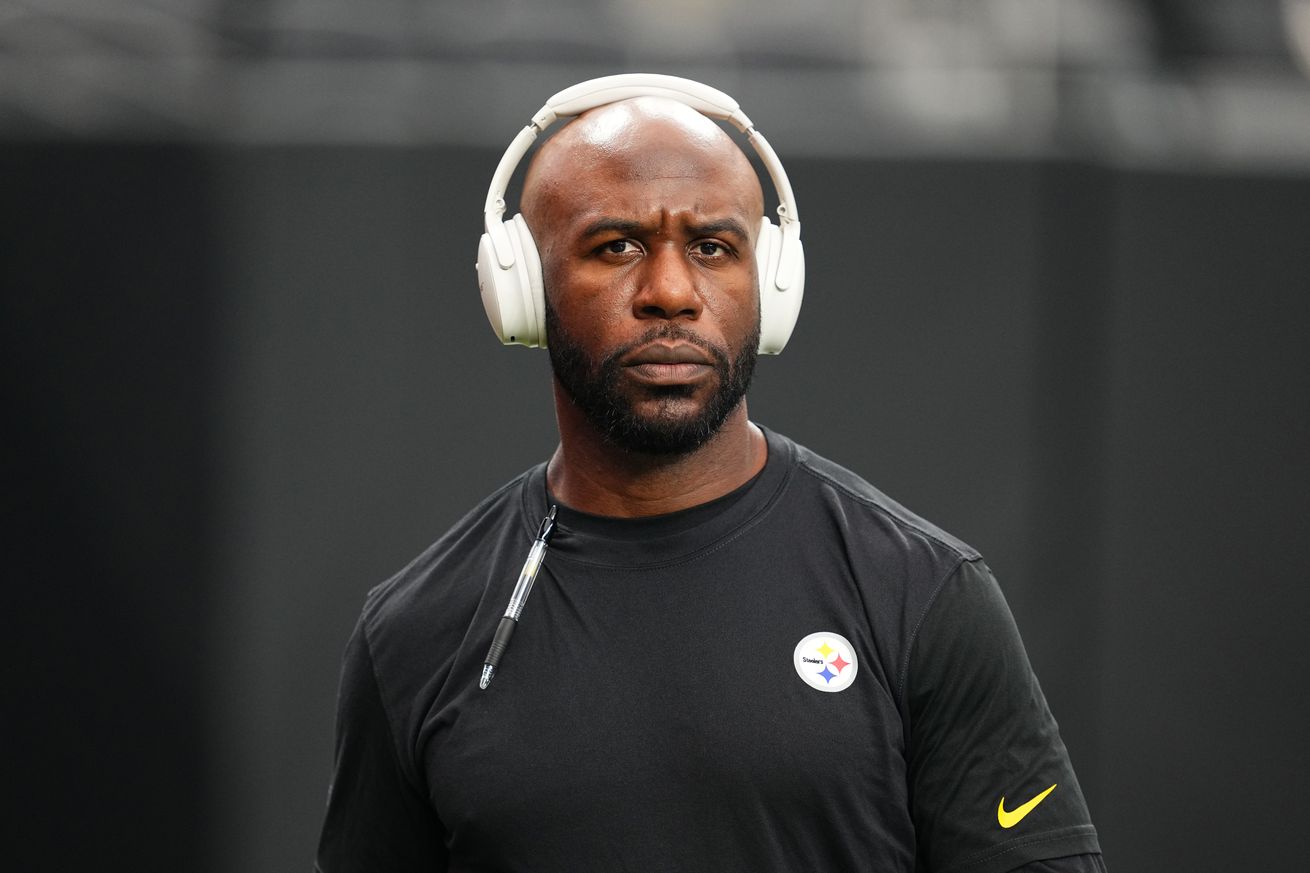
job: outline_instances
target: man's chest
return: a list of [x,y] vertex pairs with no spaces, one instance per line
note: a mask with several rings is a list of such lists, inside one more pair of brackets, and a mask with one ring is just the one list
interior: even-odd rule
[[[779,565],[744,575],[729,563],[701,565],[696,572],[625,573],[563,567],[543,576],[492,686],[476,691],[477,657],[461,659],[443,700],[437,701],[420,749],[431,799],[452,837],[452,851],[487,852],[543,868],[542,845],[560,848],[559,868],[568,864],[568,846],[588,845],[590,858],[613,850],[616,863],[640,845],[643,856],[685,845],[691,857],[744,858],[763,851],[755,863],[766,870],[779,851],[811,859],[854,844],[876,853],[872,843],[900,845],[907,833],[902,723],[889,694],[864,602],[849,580],[794,578],[797,570]],[[787,834],[786,846],[767,845]]]

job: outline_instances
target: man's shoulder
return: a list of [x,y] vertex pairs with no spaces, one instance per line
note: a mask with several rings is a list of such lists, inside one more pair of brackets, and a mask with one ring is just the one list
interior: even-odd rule
[[514,534],[526,524],[523,520],[522,491],[531,469],[492,492],[400,571],[368,592],[362,619],[367,634],[404,632],[410,626],[422,633],[433,626],[466,621],[478,604],[485,588],[489,566],[507,542],[521,542],[523,538]]
[[976,549],[893,499],[855,472],[793,441],[796,469],[824,499],[837,501],[845,510],[853,513],[904,547],[918,547],[937,553],[945,560],[970,561],[981,557]]

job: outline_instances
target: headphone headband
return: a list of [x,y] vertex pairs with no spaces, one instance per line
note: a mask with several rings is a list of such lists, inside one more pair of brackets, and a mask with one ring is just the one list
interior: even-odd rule
[[[656,74],[621,74],[586,81],[565,89],[552,96],[513,140],[501,159],[493,176],[484,206],[484,224],[500,269],[510,269],[515,263],[513,248],[504,225],[505,195],[514,171],[539,134],[560,118],[574,117],[594,108],[627,99],[644,96],[663,97],[685,104],[707,116],[730,122],[745,135],[763,162],[777,191],[780,201],[777,212],[781,229],[786,235],[789,225],[800,223],[790,183],[779,159],[771,146],[730,96],[707,85],[678,77]],[[795,264],[784,262],[779,265],[778,286],[782,291],[790,286]]]
[[587,81],[562,90],[550,98],[540,112],[532,118],[541,130],[558,117],[572,117],[599,106],[638,96],[657,96],[669,98],[685,104],[708,116],[722,120],[731,120],[741,131],[752,126],[748,118],[740,112],[739,103],[725,93],[699,82],[670,76],[654,74],[621,74]]

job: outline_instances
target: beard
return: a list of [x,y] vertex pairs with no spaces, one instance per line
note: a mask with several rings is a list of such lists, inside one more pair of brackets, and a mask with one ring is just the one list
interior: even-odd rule
[[[613,351],[597,362],[572,335],[562,328],[548,297],[545,310],[548,349],[555,377],[568,396],[608,443],[627,451],[656,455],[688,454],[704,445],[717,433],[730,413],[738,407],[749,388],[758,354],[759,334],[758,319],[735,357],[673,321],[656,325],[635,341]],[[639,413],[633,399],[621,389],[622,358],[639,347],[660,339],[681,341],[695,345],[712,357],[716,384],[710,397],[698,408],[688,412],[679,411],[683,401],[694,396],[696,387],[688,385],[640,387],[642,398],[660,401],[654,414]]]

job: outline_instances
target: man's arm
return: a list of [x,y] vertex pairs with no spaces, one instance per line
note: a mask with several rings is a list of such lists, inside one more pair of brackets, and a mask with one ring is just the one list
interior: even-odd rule
[[937,873],[966,869],[971,873],[1005,873],[1041,861],[1060,873],[1090,870],[1088,856],[1099,858],[1099,846],[1074,771],[999,587],[982,560],[965,561],[945,583],[921,622],[909,660],[904,693],[909,720],[909,773],[912,811],[919,842],[920,869]]
[[316,869],[322,873],[361,873],[371,871],[440,873],[448,868],[442,825],[418,785],[402,771],[390,722],[381,697],[362,620],[349,641],[345,655],[338,701],[336,758],[326,815],[319,842]]

